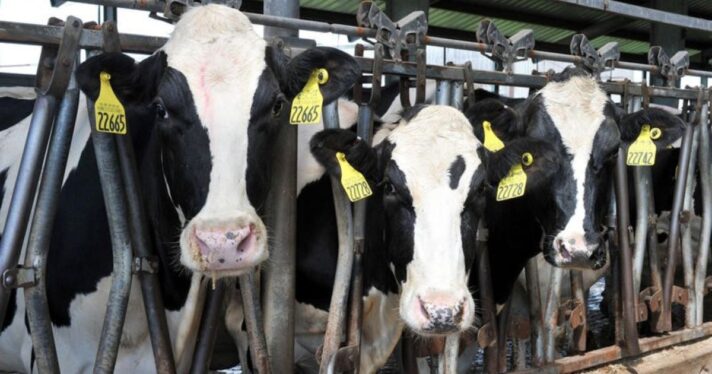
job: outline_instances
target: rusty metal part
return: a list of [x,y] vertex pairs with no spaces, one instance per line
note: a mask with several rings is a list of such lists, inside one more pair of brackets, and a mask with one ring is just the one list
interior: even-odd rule
[[425,97],[426,75],[426,53],[424,48],[421,48],[416,51],[416,104],[421,104],[425,103]]
[[572,311],[569,321],[574,330],[574,334],[573,338],[575,347],[578,352],[586,352],[586,342],[588,325],[587,320],[586,291],[583,285],[583,276],[581,271],[574,271],[576,270],[570,272],[571,289],[574,299],[575,307]]

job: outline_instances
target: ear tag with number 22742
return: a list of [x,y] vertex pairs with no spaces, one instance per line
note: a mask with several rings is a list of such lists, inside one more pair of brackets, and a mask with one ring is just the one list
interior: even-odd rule
[[305,124],[316,124],[320,123],[323,103],[323,97],[320,90],[319,85],[327,82],[329,78],[328,71],[323,68],[313,70],[306,84],[302,90],[293,100],[290,113],[290,124],[296,125]]
[[504,201],[520,197],[524,195],[526,189],[527,177],[526,173],[523,169],[523,166],[530,166],[533,162],[533,157],[531,153],[525,152],[522,156],[522,162],[513,165],[507,175],[500,180],[497,190],[496,201]]
[[656,152],[656,144],[652,141],[661,137],[661,130],[658,128],[653,128],[648,124],[643,124],[639,135],[635,141],[628,148],[626,160],[626,164],[630,166],[651,166],[655,164]]
[[100,132],[124,135],[127,133],[126,117],[125,110],[112,89],[110,82],[111,77],[109,73],[105,72],[100,72],[100,91],[94,106],[96,130]]
[[341,152],[337,152],[336,157],[341,170],[341,183],[350,201],[355,202],[368,197],[372,195],[372,191],[364,176],[350,165],[346,159],[345,154]]

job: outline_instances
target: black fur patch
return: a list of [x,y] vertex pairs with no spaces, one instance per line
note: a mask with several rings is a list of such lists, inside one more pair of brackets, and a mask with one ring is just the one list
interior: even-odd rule
[[464,160],[462,156],[458,155],[451,165],[449,169],[450,180],[449,184],[450,188],[454,190],[457,189],[460,179],[466,167]]
[[0,132],[6,130],[32,114],[35,100],[19,99],[8,97],[0,97]]

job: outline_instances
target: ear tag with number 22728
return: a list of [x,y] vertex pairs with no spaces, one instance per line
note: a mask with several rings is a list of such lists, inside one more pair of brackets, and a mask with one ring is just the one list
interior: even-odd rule
[[293,100],[290,113],[290,124],[296,125],[305,124],[316,124],[320,123],[323,103],[323,97],[320,90],[319,85],[327,82],[329,78],[328,71],[323,68],[313,70],[306,84],[302,90]]
[[341,183],[350,201],[355,202],[368,197],[372,195],[372,191],[364,176],[350,165],[346,159],[345,155],[341,152],[337,152],[336,157],[341,170]]
[[123,106],[118,99],[113,90],[110,83],[111,75],[105,72],[100,72],[100,91],[95,103],[95,118],[96,130],[100,132],[124,135],[127,133],[126,117],[125,110]]
[[496,201],[504,201],[520,197],[524,195],[526,189],[527,177],[526,173],[523,169],[523,166],[530,166],[533,162],[533,157],[531,153],[525,152],[522,156],[522,162],[513,165],[507,175],[500,180],[497,190],[496,197]]
[[651,166],[655,164],[656,152],[656,144],[652,141],[661,137],[661,130],[658,128],[653,128],[648,124],[643,124],[639,135],[635,141],[628,148],[626,160],[626,164],[630,166]]

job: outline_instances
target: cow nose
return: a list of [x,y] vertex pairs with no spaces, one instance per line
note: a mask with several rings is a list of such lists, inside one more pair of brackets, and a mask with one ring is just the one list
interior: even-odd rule
[[573,257],[578,257],[580,254],[589,253],[584,236],[583,234],[574,234],[570,235],[559,235],[554,239],[553,244],[554,248],[564,260],[569,261],[573,259]]
[[448,297],[423,297],[419,296],[417,300],[419,304],[421,314],[427,322],[423,325],[423,330],[435,334],[444,334],[458,331],[459,327],[462,322],[465,309],[465,299],[455,300]]
[[251,256],[255,249],[256,245],[256,240],[255,225],[251,223],[244,225],[220,225],[216,226],[204,225],[196,225],[193,238],[199,249],[200,255],[207,270],[221,270],[234,269],[241,266]]

